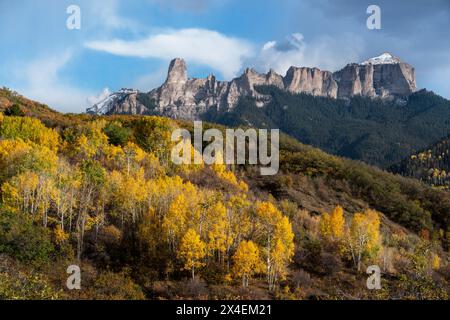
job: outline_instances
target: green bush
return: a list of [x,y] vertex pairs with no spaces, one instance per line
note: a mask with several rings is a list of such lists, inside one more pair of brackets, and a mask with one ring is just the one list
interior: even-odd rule
[[104,129],[105,134],[108,136],[109,142],[110,143],[117,146],[125,146],[125,145],[129,140],[130,136],[132,135],[132,131],[128,128],[121,126],[123,125],[119,122],[115,121],[107,124]]
[[42,227],[34,225],[29,216],[19,213],[15,213],[2,209],[0,211],[0,253],[5,253],[23,262],[39,265],[49,262],[54,252],[54,247],[51,241],[51,236],[48,230]]
[[16,103],[10,107],[5,110],[4,114],[7,116],[13,116],[22,117],[25,115],[20,106]]

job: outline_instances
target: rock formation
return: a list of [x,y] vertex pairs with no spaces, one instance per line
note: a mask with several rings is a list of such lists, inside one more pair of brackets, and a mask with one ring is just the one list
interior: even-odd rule
[[176,118],[191,119],[197,119],[211,108],[224,112],[234,109],[241,97],[246,96],[254,98],[258,107],[262,107],[270,100],[270,96],[265,96],[257,91],[257,86],[264,85],[272,85],[295,94],[302,93],[338,99],[344,99],[359,95],[374,98],[389,99],[408,95],[416,91],[415,72],[413,67],[388,53],[381,55],[358,64],[353,63],[334,73],[313,68],[299,67],[290,67],[284,77],[271,70],[266,74],[261,74],[252,69],[246,69],[243,75],[228,82],[216,80],[215,76],[211,75],[204,79],[188,79],[187,70],[185,61],[178,58],[171,61],[166,80],[162,86],[144,94],[146,101],[153,101],[152,110],[139,98],[139,94],[136,90],[125,89],[113,94],[102,102],[88,109],[88,113],[109,114],[147,114],[152,113]]

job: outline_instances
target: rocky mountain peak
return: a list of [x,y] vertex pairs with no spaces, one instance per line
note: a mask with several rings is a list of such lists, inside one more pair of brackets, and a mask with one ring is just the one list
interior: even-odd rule
[[404,62],[399,58],[387,52],[378,56],[371,58],[359,64],[353,63],[348,65],[341,70],[333,74],[334,79],[339,83],[337,98],[345,98],[360,95],[375,98],[391,99],[400,96],[406,96],[416,91],[416,86],[415,69],[410,65]]
[[188,80],[187,69],[186,64],[184,60],[180,58],[174,58],[170,63],[166,83],[178,83],[182,82],[183,83],[187,81]]
[[361,63],[361,65],[367,65],[372,64],[370,65],[390,64],[397,64],[402,63],[401,59],[395,56],[388,52],[386,52],[376,57],[371,58]]

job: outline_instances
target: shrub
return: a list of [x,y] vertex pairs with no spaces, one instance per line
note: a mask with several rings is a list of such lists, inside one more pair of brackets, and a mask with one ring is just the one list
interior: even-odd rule
[[16,103],[14,104],[5,110],[4,114],[7,116],[14,116],[21,117],[25,116],[25,115],[20,106]]
[[105,134],[108,136],[109,143],[118,146],[125,146],[126,144],[129,140],[131,135],[132,135],[132,131],[128,128],[123,127],[121,123],[116,121],[107,124],[104,129]]
[[54,251],[54,247],[51,241],[51,237],[50,232],[42,227],[34,225],[29,216],[19,213],[15,213],[5,210],[0,210],[0,253],[5,253],[17,258],[19,261],[40,265],[49,261]]
[[93,299],[102,300],[141,300],[145,299],[145,296],[141,289],[125,272],[118,273],[108,272],[101,273],[98,278],[94,283],[92,288],[90,289],[89,298]]

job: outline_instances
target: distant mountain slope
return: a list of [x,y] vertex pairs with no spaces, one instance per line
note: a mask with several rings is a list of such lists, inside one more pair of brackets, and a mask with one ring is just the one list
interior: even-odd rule
[[450,133],[450,101],[425,90],[419,91],[402,100],[391,101],[358,97],[345,100],[338,100],[322,97],[314,97],[310,95],[289,93],[272,86],[258,87],[258,93],[271,96],[271,100],[265,107],[257,107],[254,99],[250,98],[241,99],[238,105],[230,112],[218,112],[212,109],[204,116],[205,120],[231,125],[250,125],[258,127],[268,127],[277,128],[305,143],[318,147],[330,153],[355,159],[386,168],[391,165],[399,162],[407,156],[430,145]]
[[398,164],[394,165],[390,168],[393,172],[398,173],[404,176],[411,177],[421,180],[433,186],[449,188],[450,186],[450,136],[443,139],[427,148],[408,157]]

